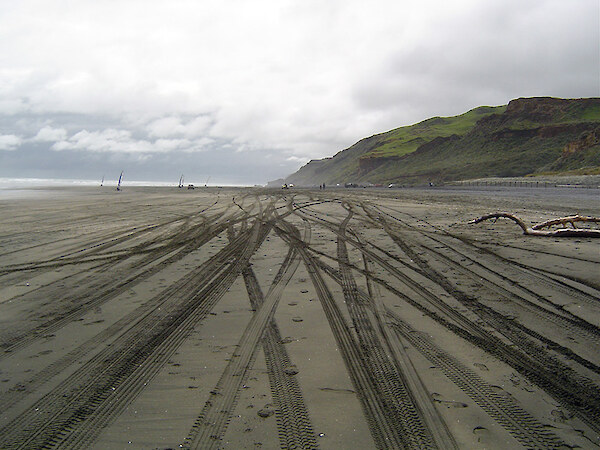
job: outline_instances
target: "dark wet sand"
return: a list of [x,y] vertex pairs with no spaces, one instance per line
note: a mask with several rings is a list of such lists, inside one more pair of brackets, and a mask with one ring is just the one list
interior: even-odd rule
[[328,190],[303,190],[128,188],[119,193],[110,188],[56,188],[38,194],[0,196],[0,448],[95,448],[99,449],[204,448],[496,448],[594,448],[600,444],[600,242],[594,239],[525,237],[514,223],[502,220],[467,226],[467,220],[496,210],[514,213],[529,223],[575,214],[600,216],[598,189],[541,188]]

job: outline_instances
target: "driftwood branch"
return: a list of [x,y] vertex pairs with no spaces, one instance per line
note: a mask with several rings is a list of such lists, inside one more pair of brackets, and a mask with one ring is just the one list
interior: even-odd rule
[[569,224],[576,229],[575,222],[591,222],[598,223],[600,222],[600,218],[584,216],[576,215],[575,216],[571,216],[550,220],[543,222],[539,223],[531,228],[535,230],[553,226],[556,225],[562,225]]
[[[476,224],[491,219],[506,218],[515,222],[523,231],[525,235],[560,237],[593,237],[600,238],[600,230],[596,229],[582,228],[575,228],[575,222],[589,222],[600,223],[600,218],[575,215],[542,222],[531,227],[527,226],[523,220],[513,214],[507,213],[491,213],[472,220],[467,223],[472,224]],[[565,225],[570,223],[573,228],[561,228],[553,230],[543,230],[543,228],[549,228],[555,225]]]

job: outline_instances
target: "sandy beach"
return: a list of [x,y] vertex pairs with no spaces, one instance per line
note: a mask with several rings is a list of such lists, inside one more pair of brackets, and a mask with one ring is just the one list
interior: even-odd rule
[[0,197],[0,448],[160,449],[181,448],[438,448],[443,449],[598,448],[600,439],[600,239],[525,236],[514,223],[504,219],[471,225],[466,222],[489,212],[511,212],[530,224],[573,214],[600,216],[600,190],[579,188],[479,188],[291,190],[208,188],[192,190],[162,187],[108,188],[79,187],[32,190]]

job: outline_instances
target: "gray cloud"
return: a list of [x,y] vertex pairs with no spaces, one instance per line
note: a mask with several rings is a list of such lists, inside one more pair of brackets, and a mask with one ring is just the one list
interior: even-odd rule
[[600,96],[598,2],[541,0],[526,2],[512,0],[479,2],[474,0],[405,2],[381,0],[366,3],[355,0],[314,1],[194,2],[179,0],[168,2],[129,0],[123,2],[61,1],[24,0],[4,5],[0,25],[0,151],[0,170],[0,176],[99,177],[99,172],[119,172],[124,166],[135,179],[177,179],[182,171],[226,183],[260,183],[292,172],[309,159],[329,156],[368,135],[437,115],[457,114],[482,104],[503,104],[515,97],[542,95],[573,97]]

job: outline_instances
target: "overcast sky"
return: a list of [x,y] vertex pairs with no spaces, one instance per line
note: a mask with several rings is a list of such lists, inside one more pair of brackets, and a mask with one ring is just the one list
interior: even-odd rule
[[570,98],[600,96],[600,2],[596,0],[473,0],[469,1],[333,0],[168,0],[0,0],[0,177],[116,179],[122,169],[129,180],[177,181],[183,172],[188,182],[240,184],[260,184],[292,173],[309,160],[333,155],[364,137],[431,117],[459,114],[480,105],[501,105],[516,97],[551,96]]

